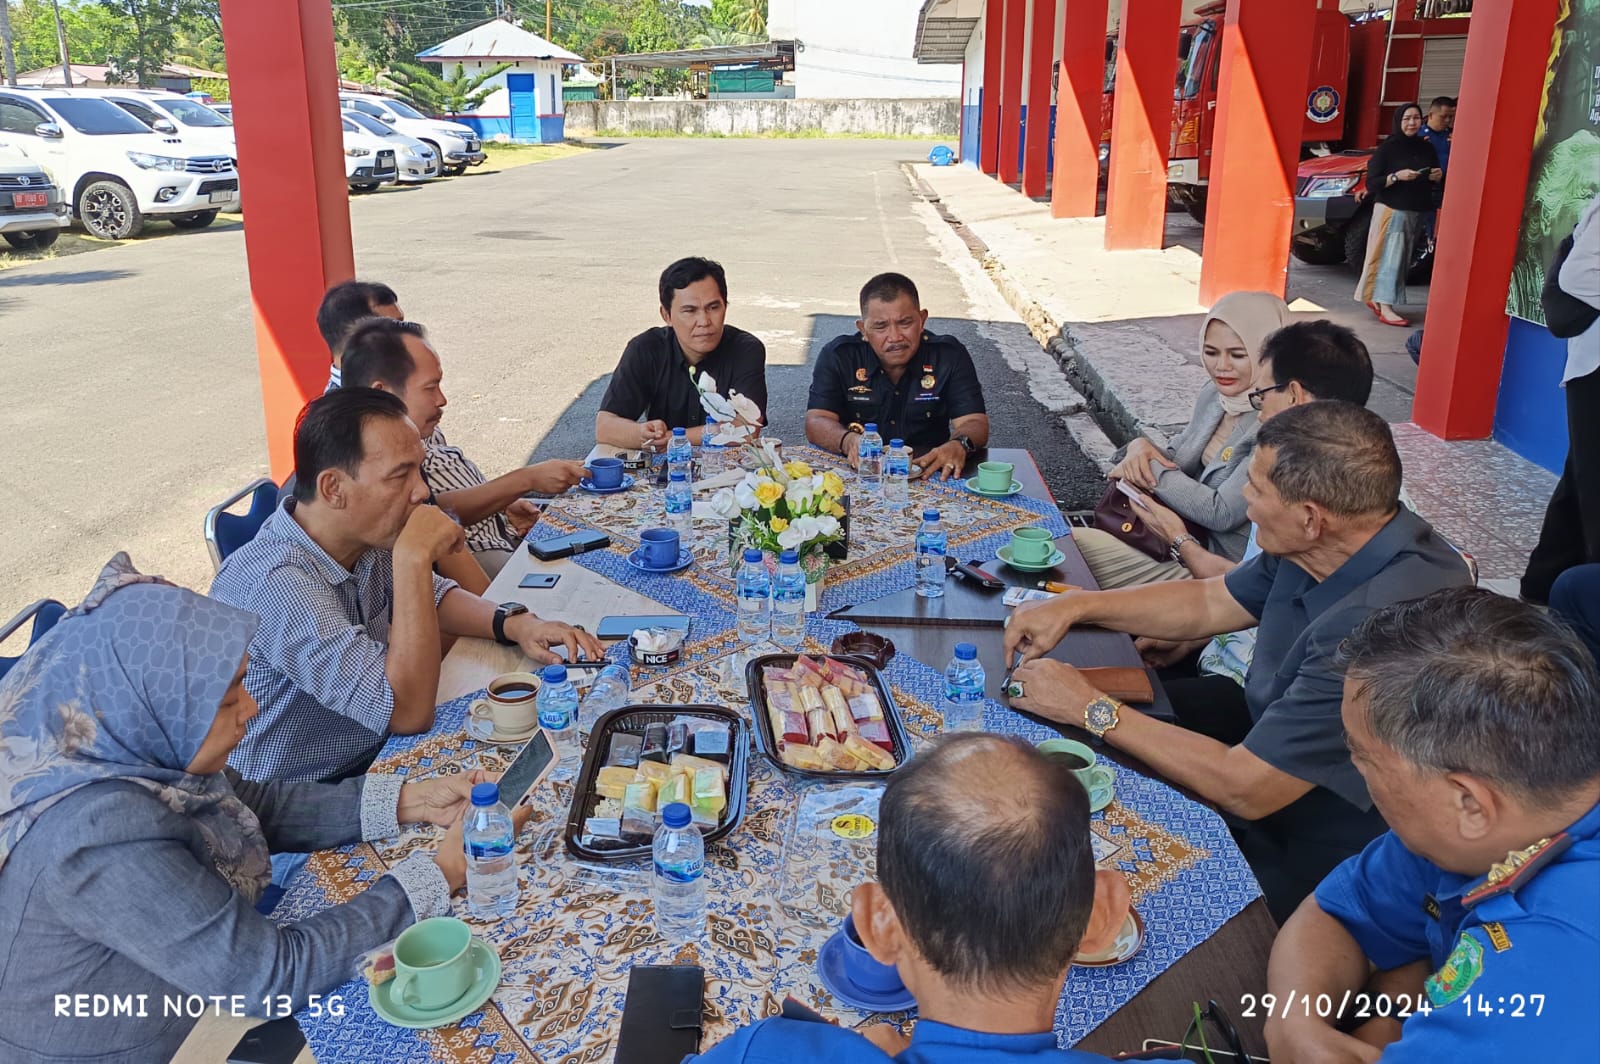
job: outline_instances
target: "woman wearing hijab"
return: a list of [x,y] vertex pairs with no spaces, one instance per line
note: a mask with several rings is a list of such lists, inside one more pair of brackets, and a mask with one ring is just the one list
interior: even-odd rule
[[[1220,298],[1202,322],[1200,333],[1201,361],[1210,379],[1200,391],[1190,423],[1165,450],[1144,436],[1134,439],[1108,476],[1150,493],[1181,516],[1209,531],[1207,549],[1235,560],[1242,558],[1249,533],[1243,491],[1257,427],[1257,415],[1249,400],[1260,366],[1260,353],[1265,337],[1290,322],[1289,309],[1280,297],[1264,292],[1236,292]],[[1101,588],[1123,587],[1189,577],[1188,570],[1176,558],[1158,561],[1109,534],[1095,529],[1074,529],[1073,537]]]
[[[163,997],[237,995],[254,1016],[282,996],[296,1009],[351,978],[357,957],[420,919],[449,913],[449,895],[464,884],[465,864],[458,824],[472,781],[461,776],[409,783],[398,777],[361,777],[338,784],[244,782],[223,768],[257,708],[241,683],[255,616],[136,572],[121,553],[108,565],[91,595],[23,656],[0,685],[0,1002],[0,1059],[10,1063],[93,1059],[98,1064],[146,1064],[169,1059],[196,1021],[163,1008]],[[396,835],[400,820],[453,824],[437,856],[415,852],[351,900],[300,922],[276,926],[253,908],[270,879],[269,846],[301,852]],[[142,1014],[95,1018],[60,1014],[57,995],[145,995]]]
[[1434,208],[1434,185],[1444,177],[1434,146],[1419,134],[1423,126],[1423,112],[1416,103],[1404,105],[1395,116],[1394,133],[1381,143],[1367,165],[1366,191],[1374,198],[1365,258],[1355,297],[1366,304],[1382,323],[1403,328],[1411,322],[1397,313],[1395,307],[1406,302],[1406,279],[1414,249],[1426,219]]

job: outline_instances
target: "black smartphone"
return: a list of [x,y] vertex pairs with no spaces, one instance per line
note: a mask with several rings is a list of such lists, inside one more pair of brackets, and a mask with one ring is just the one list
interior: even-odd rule
[[611,541],[605,533],[596,531],[585,531],[554,539],[528,540],[528,549],[538,559],[548,561],[568,557],[609,546]]
[[292,1064],[306,1043],[302,1032],[292,1015],[260,1024],[248,1030],[227,1056],[227,1064]]
[[687,633],[690,627],[690,618],[685,615],[661,615],[627,616],[613,615],[601,619],[596,631],[596,638],[604,640],[626,639],[636,630],[642,628],[664,628]]
[[554,764],[554,754],[551,742],[546,732],[541,728],[536,729],[517,756],[498,781],[501,801],[509,808],[514,808],[548,772]]
[[618,1033],[614,1064],[680,1064],[684,1057],[699,1052],[703,1024],[704,972],[700,966],[681,965],[667,966],[635,965],[631,970]]
[[560,573],[529,572],[522,577],[518,586],[523,589],[546,589],[554,587],[560,579]]

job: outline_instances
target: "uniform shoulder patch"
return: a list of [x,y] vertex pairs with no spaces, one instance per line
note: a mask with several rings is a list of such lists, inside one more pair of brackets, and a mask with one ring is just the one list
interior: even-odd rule
[[1441,1007],[1451,1004],[1463,996],[1483,971],[1484,952],[1480,943],[1470,933],[1462,932],[1454,948],[1441,967],[1425,980],[1424,986],[1431,1004],[1435,1007]]
[[1503,924],[1497,921],[1484,922],[1481,926],[1486,933],[1495,952],[1504,952],[1510,949],[1512,944]]

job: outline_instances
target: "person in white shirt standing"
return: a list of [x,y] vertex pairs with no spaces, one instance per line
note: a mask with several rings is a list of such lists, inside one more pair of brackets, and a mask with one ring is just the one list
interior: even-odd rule
[[1559,292],[1552,293],[1548,282],[1544,295],[1546,317],[1555,335],[1568,338],[1568,354],[1562,381],[1566,397],[1569,449],[1562,475],[1550,500],[1538,544],[1530,557],[1520,588],[1523,599],[1540,604],[1547,603],[1554,580],[1566,570],[1585,563],[1600,563],[1600,198],[1598,194],[1586,207],[1573,232],[1572,245],[1554,279]]

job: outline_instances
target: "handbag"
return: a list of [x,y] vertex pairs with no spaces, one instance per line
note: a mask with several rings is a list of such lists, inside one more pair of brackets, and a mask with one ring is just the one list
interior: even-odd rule
[[1571,295],[1559,287],[1558,278],[1562,266],[1574,248],[1574,237],[1570,234],[1561,243],[1546,272],[1545,282],[1539,296],[1547,328],[1557,338],[1571,338],[1584,334],[1600,317],[1600,310]]
[[[1134,502],[1118,488],[1113,480],[1094,508],[1091,525],[1158,561],[1171,561],[1170,549],[1157,533],[1143,520]],[[1185,518],[1186,531],[1202,544],[1208,542],[1208,531]]]

